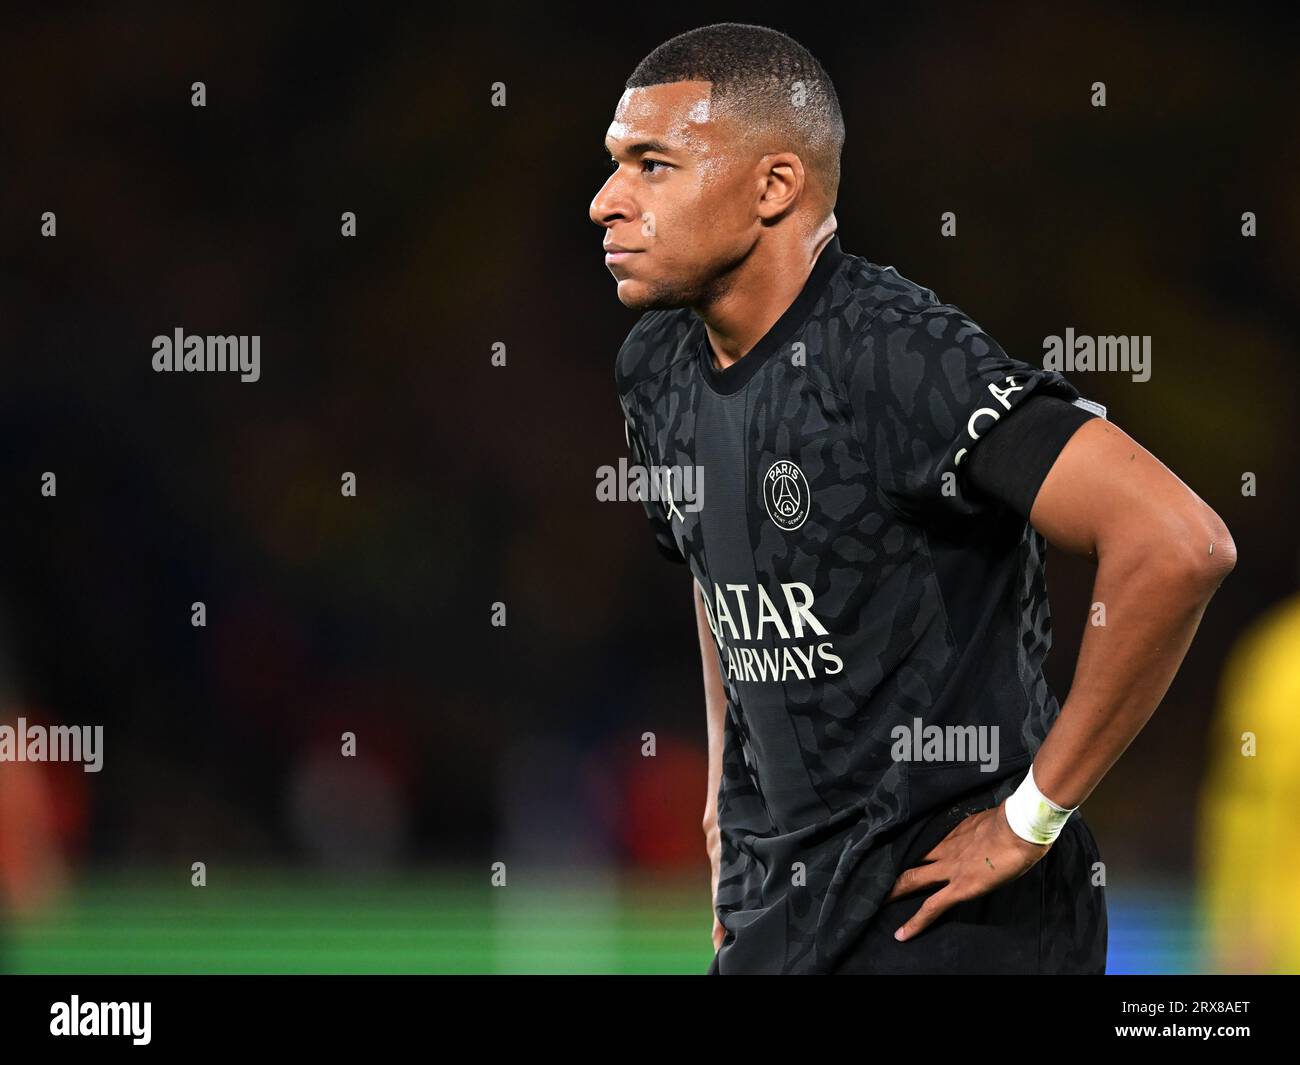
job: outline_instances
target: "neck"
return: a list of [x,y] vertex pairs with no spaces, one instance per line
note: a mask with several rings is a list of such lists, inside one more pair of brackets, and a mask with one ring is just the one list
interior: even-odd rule
[[837,225],[833,212],[810,237],[793,232],[787,237],[777,237],[775,232],[757,244],[751,253],[728,277],[725,290],[705,306],[694,309],[704,323],[716,366],[725,370],[746,355],[787,310],[804,287],[819,255],[836,233]]

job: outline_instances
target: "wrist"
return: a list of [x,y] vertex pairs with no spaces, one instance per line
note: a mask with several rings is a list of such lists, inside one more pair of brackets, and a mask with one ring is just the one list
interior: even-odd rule
[[1014,833],[1028,842],[1043,846],[1052,844],[1059,835],[1070,816],[1078,807],[1069,808],[1060,806],[1042,793],[1034,782],[1032,763],[1028,773],[1017,789],[1003,804],[1004,814],[1008,824]]

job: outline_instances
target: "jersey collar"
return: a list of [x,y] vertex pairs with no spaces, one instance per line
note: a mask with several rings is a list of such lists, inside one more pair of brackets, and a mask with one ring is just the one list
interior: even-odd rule
[[804,323],[841,262],[846,258],[836,233],[823,247],[802,290],[788,308],[751,350],[723,371],[715,366],[707,332],[699,319],[700,337],[697,349],[697,357],[705,380],[715,392],[725,395],[737,393],[755,376],[762,367]]

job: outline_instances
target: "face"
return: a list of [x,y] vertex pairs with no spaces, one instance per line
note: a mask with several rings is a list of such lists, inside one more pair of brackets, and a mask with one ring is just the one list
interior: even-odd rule
[[617,281],[617,296],[626,307],[642,310],[700,305],[714,294],[719,277],[744,258],[756,239],[760,220],[754,209],[763,187],[754,159],[749,159],[731,120],[711,109],[709,82],[684,81],[627,90],[620,100],[605,139],[613,171],[590,205],[591,219],[606,230],[603,243],[628,249],[605,254],[607,266]]

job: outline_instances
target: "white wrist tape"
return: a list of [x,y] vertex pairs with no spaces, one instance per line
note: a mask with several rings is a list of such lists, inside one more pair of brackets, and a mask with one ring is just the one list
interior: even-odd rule
[[1032,763],[1028,773],[1016,791],[1005,801],[1006,818],[1013,831],[1028,842],[1046,846],[1054,842],[1070,816],[1078,807],[1067,809],[1054,803],[1040,792],[1034,780]]

